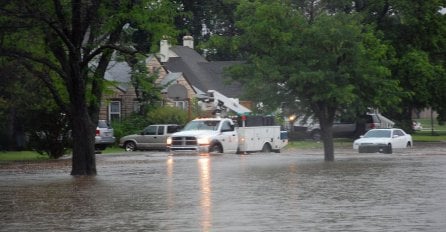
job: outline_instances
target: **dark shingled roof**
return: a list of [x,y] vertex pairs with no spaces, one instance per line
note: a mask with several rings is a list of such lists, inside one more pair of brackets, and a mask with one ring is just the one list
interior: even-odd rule
[[172,57],[163,65],[171,72],[182,72],[184,75],[193,86],[204,92],[211,90],[215,90],[228,97],[236,98],[240,98],[242,92],[242,88],[240,84],[234,81],[230,81],[223,77],[223,72],[224,68],[240,63],[236,61],[222,61],[210,62],[208,61],[193,49],[183,46],[177,46],[170,49],[180,57]]

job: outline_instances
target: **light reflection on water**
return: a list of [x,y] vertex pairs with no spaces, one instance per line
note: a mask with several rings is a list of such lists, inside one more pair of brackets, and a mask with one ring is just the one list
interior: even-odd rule
[[149,153],[141,155],[131,155],[98,159],[99,176],[74,178],[61,171],[33,170],[26,172],[13,172],[0,168],[0,225],[0,231],[133,231],[137,230],[146,231],[443,231],[446,225],[446,156],[434,155],[407,155],[403,154],[337,155],[335,162],[324,162],[323,157],[310,155],[270,154],[203,156],[169,156],[165,153]]

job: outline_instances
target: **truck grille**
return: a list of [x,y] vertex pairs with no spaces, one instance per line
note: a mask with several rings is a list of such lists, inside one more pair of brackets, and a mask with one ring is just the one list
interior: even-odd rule
[[197,145],[197,141],[195,137],[173,137],[172,140],[172,147],[177,146],[195,146]]

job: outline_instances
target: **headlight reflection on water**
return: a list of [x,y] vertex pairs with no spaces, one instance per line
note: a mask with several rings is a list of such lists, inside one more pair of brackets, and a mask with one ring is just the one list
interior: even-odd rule
[[212,202],[211,195],[212,191],[211,187],[210,164],[210,158],[207,156],[201,156],[198,161],[199,166],[200,178],[200,193],[201,191],[200,205],[202,214],[201,221],[202,231],[209,231],[212,227]]

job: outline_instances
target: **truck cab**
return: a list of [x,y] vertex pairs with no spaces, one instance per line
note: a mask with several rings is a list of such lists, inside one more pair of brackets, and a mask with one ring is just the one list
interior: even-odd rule
[[211,153],[233,153],[237,152],[238,144],[238,135],[234,123],[231,119],[223,118],[204,118],[202,119],[196,119],[188,123],[181,132],[174,133],[167,139],[167,147],[173,152],[188,152]]

